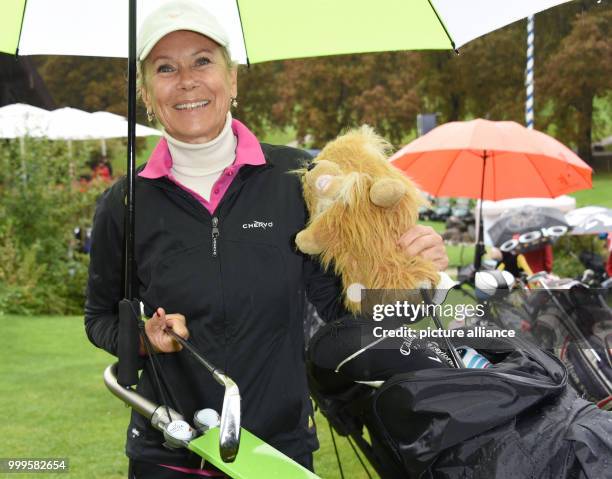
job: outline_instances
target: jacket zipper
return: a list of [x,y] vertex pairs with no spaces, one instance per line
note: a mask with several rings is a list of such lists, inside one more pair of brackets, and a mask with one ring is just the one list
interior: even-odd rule
[[212,219],[212,257],[215,258],[217,257],[217,239],[219,238],[220,234],[218,226],[219,219],[215,216]]

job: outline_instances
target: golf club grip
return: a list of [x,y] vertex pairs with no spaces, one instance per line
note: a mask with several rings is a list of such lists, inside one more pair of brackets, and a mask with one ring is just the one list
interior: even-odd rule
[[[454,363],[455,363],[456,368],[460,369],[466,367],[461,357],[457,352],[455,347],[452,344],[449,338],[445,336],[443,339],[446,345]],[[433,315],[432,314],[432,318],[438,329],[445,329],[437,316]]]
[[[453,345],[448,337],[444,336],[444,341],[447,347],[456,368],[460,369],[466,367],[462,360],[456,349]],[[424,289],[420,291],[425,303],[429,304],[433,304],[431,297],[428,291]],[[437,328],[441,330],[445,329],[438,317],[434,313],[431,316]]]
[[217,368],[202,357],[192,344],[180,336],[171,329],[167,328],[165,331],[169,334],[182,346],[186,349],[207,369],[213,374]]

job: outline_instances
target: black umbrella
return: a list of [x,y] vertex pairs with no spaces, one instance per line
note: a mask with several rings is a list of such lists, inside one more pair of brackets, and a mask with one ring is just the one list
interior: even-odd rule
[[521,253],[539,248],[543,245],[554,241],[569,231],[569,227],[562,212],[554,208],[542,207],[528,207],[518,210],[513,210],[503,214],[487,231],[495,246],[505,252]]

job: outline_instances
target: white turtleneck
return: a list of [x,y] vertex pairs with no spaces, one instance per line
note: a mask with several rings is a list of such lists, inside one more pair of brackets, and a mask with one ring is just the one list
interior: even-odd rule
[[177,140],[164,131],[164,136],[167,141],[173,164],[171,170],[172,174],[178,182],[196,192],[208,201],[214,184],[219,178],[225,169],[235,162],[237,141],[231,127],[232,119],[231,113],[228,112],[224,127],[218,136],[209,142],[201,144],[191,144]]

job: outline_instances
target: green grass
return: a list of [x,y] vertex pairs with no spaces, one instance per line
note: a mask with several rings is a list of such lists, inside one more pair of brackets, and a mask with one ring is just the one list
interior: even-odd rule
[[[69,457],[70,474],[44,474],[45,478],[119,479],[127,476],[127,460],[124,455],[125,432],[129,418],[129,410],[107,391],[102,380],[102,371],[115,358],[91,345],[85,335],[81,317],[34,317],[0,316],[0,324],[4,339],[0,354],[0,409],[2,416],[0,423],[0,457]],[[326,420],[318,413],[316,417],[321,447],[315,454],[315,467],[320,477],[333,479],[339,476]],[[367,478],[344,437],[337,438],[346,478],[356,479]],[[40,474],[19,474],[19,478],[41,478]]]
[[602,206],[609,208],[612,208],[612,172],[606,172],[604,173],[598,173],[593,175],[593,188],[588,190],[584,190],[573,193],[570,195],[576,199],[576,208],[593,205]]
[[[67,457],[70,462],[70,478],[118,478],[126,476],[127,461],[122,453],[125,427],[128,420],[128,410],[104,390],[101,374],[105,366],[113,360],[108,354],[92,347],[86,339],[81,318],[57,317],[7,317],[0,317],[0,323],[6,339],[0,353],[0,409],[3,415],[0,449],[0,457]],[[66,477],[66,474],[50,474],[46,477]]]
[[261,142],[266,143],[277,145],[284,145],[290,143],[296,139],[296,133],[295,128],[289,127],[283,130],[275,128],[273,129],[269,129],[260,139]]

